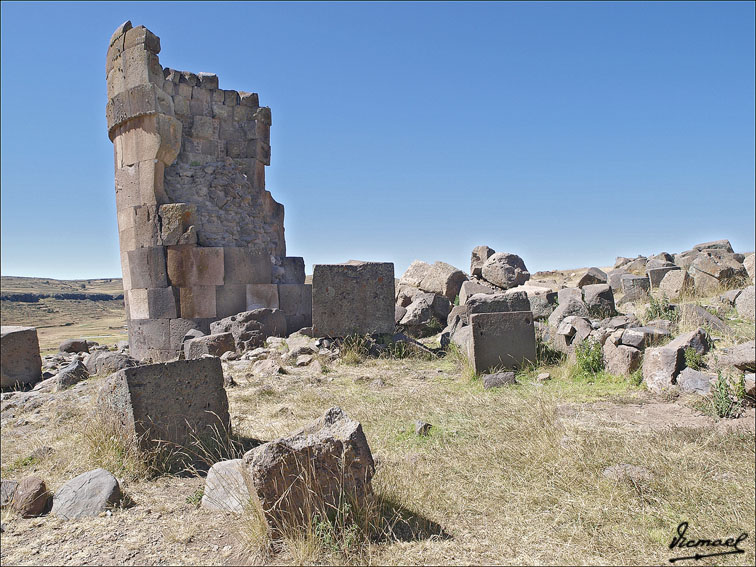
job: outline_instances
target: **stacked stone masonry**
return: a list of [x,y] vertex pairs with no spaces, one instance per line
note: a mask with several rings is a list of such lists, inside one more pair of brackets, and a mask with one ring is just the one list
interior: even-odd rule
[[177,357],[184,334],[192,328],[207,332],[212,321],[257,307],[283,308],[292,327],[310,325],[309,302],[300,298],[309,294],[309,286],[304,286],[303,259],[286,257],[284,233],[284,209],[265,189],[265,166],[270,164],[270,108],[259,106],[258,94],[220,89],[216,74],[193,73],[161,67],[159,60],[160,39],[144,27],[123,23],[110,40],[106,65],[108,101],[106,107],[108,133],[114,147],[116,202],[127,320],[131,352],[136,358],[163,361]]

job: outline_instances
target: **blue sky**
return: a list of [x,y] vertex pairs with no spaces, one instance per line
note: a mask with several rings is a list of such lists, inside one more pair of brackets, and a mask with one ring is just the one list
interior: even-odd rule
[[728,237],[737,251],[754,250],[754,2],[591,3],[2,3],[2,145],[1,194],[2,274],[67,278],[116,277],[120,275],[113,180],[112,146],[105,131],[105,53],[111,33],[125,19],[147,27],[161,38],[160,64],[177,69],[218,73],[221,88],[255,91],[272,111],[272,164],[267,169],[267,187],[284,207],[288,255],[304,256],[308,274],[315,263],[341,262],[353,258],[394,262],[397,278],[413,259],[447,261],[467,271],[471,248],[480,244],[521,255],[530,271],[613,264],[614,257],[680,251],[702,241]]

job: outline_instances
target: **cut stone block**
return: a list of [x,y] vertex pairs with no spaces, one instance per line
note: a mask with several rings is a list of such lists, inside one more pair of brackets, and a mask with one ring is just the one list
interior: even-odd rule
[[[257,253],[247,248],[235,247],[228,247],[224,249],[224,284],[270,284],[272,280],[272,267],[269,255]],[[302,263],[302,271],[304,271],[304,267]]]
[[174,318],[178,317],[177,304],[178,289],[172,287],[155,289],[132,289],[125,292],[128,296],[129,315],[131,320],[140,319],[151,319]]
[[663,267],[649,268],[647,269],[647,273],[651,288],[658,288],[667,273],[671,271],[676,271],[681,269],[677,266],[661,266]]
[[[283,257],[283,274],[279,283],[286,284],[305,284],[305,272],[304,259],[301,257]],[[248,282],[251,283],[259,283],[257,282]],[[268,283],[266,282],[258,282],[261,283]]]
[[[217,247],[175,246],[177,247],[168,247],[167,256],[167,273],[172,285],[179,287],[206,286],[224,285],[224,248]],[[132,279],[132,285],[136,286]]]
[[236,314],[247,310],[247,286],[243,284],[231,284],[233,285],[216,286],[216,316],[221,318]]
[[466,304],[468,320],[470,315],[477,313],[491,313],[521,311],[530,311],[530,304],[526,292],[513,292],[515,293],[476,294],[469,298]]
[[184,343],[184,353],[185,359],[189,360],[201,358],[204,355],[209,355],[219,357],[224,353],[230,351],[236,351],[234,336],[229,332],[215,334],[203,336],[189,340]]
[[678,299],[681,294],[688,292],[694,287],[694,282],[686,270],[671,270],[665,273],[659,284],[660,291],[669,299]]
[[650,283],[648,277],[629,274],[626,274],[621,277],[622,292],[626,294],[641,292],[647,293],[650,288]]
[[1,326],[0,331],[0,387],[5,388],[16,385],[33,384],[41,380],[42,374],[42,368],[37,331],[35,327],[9,326]]
[[481,284],[477,282],[468,280],[462,283],[459,292],[459,304],[464,305],[473,294],[492,294],[496,291],[491,287]]
[[519,312],[495,313],[477,313],[469,316],[472,329],[472,360],[475,372],[480,374],[503,368],[510,369],[517,369],[530,362],[535,361],[536,351],[535,331],[533,317],[529,310]]
[[312,322],[314,335],[341,337],[353,334],[387,334],[394,332],[394,268],[393,263],[366,262],[357,264],[314,265],[312,291]]
[[653,392],[659,393],[670,389],[675,385],[677,376],[682,363],[682,353],[680,349],[665,347],[647,348],[643,360],[642,369],[643,379],[648,389]]
[[303,328],[312,326],[313,316],[313,293],[311,284],[277,284],[277,291],[279,307],[284,313],[286,318],[288,332],[291,333]]
[[230,428],[227,396],[223,384],[223,375],[220,358],[206,358],[195,360],[186,360],[142,366],[120,370],[108,378],[99,391],[97,403],[100,411],[116,417],[129,435],[133,435],[144,449],[153,449],[161,443],[167,443],[169,447],[191,447],[197,437],[217,437],[218,432],[222,434]]
[[[251,310],[261,308],[279,308],[279,286],[275,284],[246,284],[246,310]],[[311,296],[311,289],[307,288],[307,293]]]
[[194,286],[192,287],[183,287],[179,288],[180,294],[180,311],[183,318],[213,318],[217,316],[216,305],[216,286]]
[[[142,320],[132,320],[128,322],[129,338],[129,352],[131,356],[139,360],[143,360],[157,357],[155,353],[151,351],[170,351],[171,347],[169,339],[169,319],[144,319]],[[158,356],[157,360],[163,360],[162,356]]]
[[165,247],[148,247],[146,248],[138,248],[127,252],[130,275],[131,288],[164,288],[168,286],[166,267]]

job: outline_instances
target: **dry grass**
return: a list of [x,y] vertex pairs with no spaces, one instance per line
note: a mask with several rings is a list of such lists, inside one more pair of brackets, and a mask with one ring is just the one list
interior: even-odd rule
[[[326,374],[307,368],[287,367],[288,374],[265,378],[249,375],[249,364],[224,365],[240,385],[227,389],[236,441],[208,448],[207,460],[238,455],[246,439],[266,440],[289,434],[336,404],[361,423],[377,463],[373,486],[377,498],[361,510],[342,510],[342,521],[329,519],[286,531],[272,542],[259,508],[236,518],[195,508],[202,478],[156,477],[130,460],[130,451],[101,425],[89,431],[86,419],[98,379],[89,379],[83,400],[67,390],[37,409],[2,422],[2,478],[39,474],[53,491],[75,475],[98,466],[119,469],[125,492],[135,500],[134,508],[116,511],[110,520],[102,518],[67,524],[49,517],[31,521],[7,517],[2,549],[2,564],[119,563],[229,563],[470,564],[662,564],[675,554],[667,548],[679,522],[688,521],[691,536],[701,538],[734,537],[745,530],[752,534],[742,545],[746,554],[716,558],[719,565],[754,565],[755,465],[756,444],[753,433],[725,428],[703,416],[692,426],[682,423],[684,403],[671,404],[662,426],[649,423],[629,428],[601,408],[624,407],[642,417],[652,398],[630,380],[603,373],[578,373],[573,365],[543,356],[538,365],[519,373],[517,386],[485,391],[464,357],[453,348],[444,359],[373,357],[357,348],[354,356],[330,364]],[[604,468],[621,462],[643,466],[654,475],[647,481],[616,481],[603,477]],[[579,419],[564,413],[565,405],[588,408],[604,419]],[[104,543],[116,530],[125,550],[111,557]],[[413,432],[417,418],[433,424],[430,434],[421,438]],[[27,459],[36,448],[51,446],[50,455]],[[536,374],[547,370],[553,379],[543,384],[535,382]],[[750,336],[744,326],[736,337]]]

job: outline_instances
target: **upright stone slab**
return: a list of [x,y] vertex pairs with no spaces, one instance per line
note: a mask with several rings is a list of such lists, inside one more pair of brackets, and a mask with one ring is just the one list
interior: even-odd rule
[[312,294],[312,317],[313,331],[316,336],[326,336],[341,337],[353,334],[384,334],[393,333],[395,327],[394,316],[394,263],[357,262],[348,264],[315,265],[313,273]]
[[111,375],[101,387],[98,397],[98,409],[106,415],[114,415],[129,435],[134,435],[144,449],[152,449],[161,442],[168,443],[167,447],[187,447],[192,445],[196,438],[222,432],[230,427],[227,396],[223,384],[223,374],[219,358],[206,358],[154,364],[123,369]]
[[478,313],[469,315],[472,331],[472,361],[476,373],[487,373],[495,369],[519,369],[529,362],[534,362],[536,355],[536,343],[533,316],[530,311],[517,311],[515,312]]
[[32,327],[12,326],[1,326],[0,331],[0,386],[6,388],[18,385],[32,384],[41,380],[42,372],[41,367],[42,365],[36,328]]

